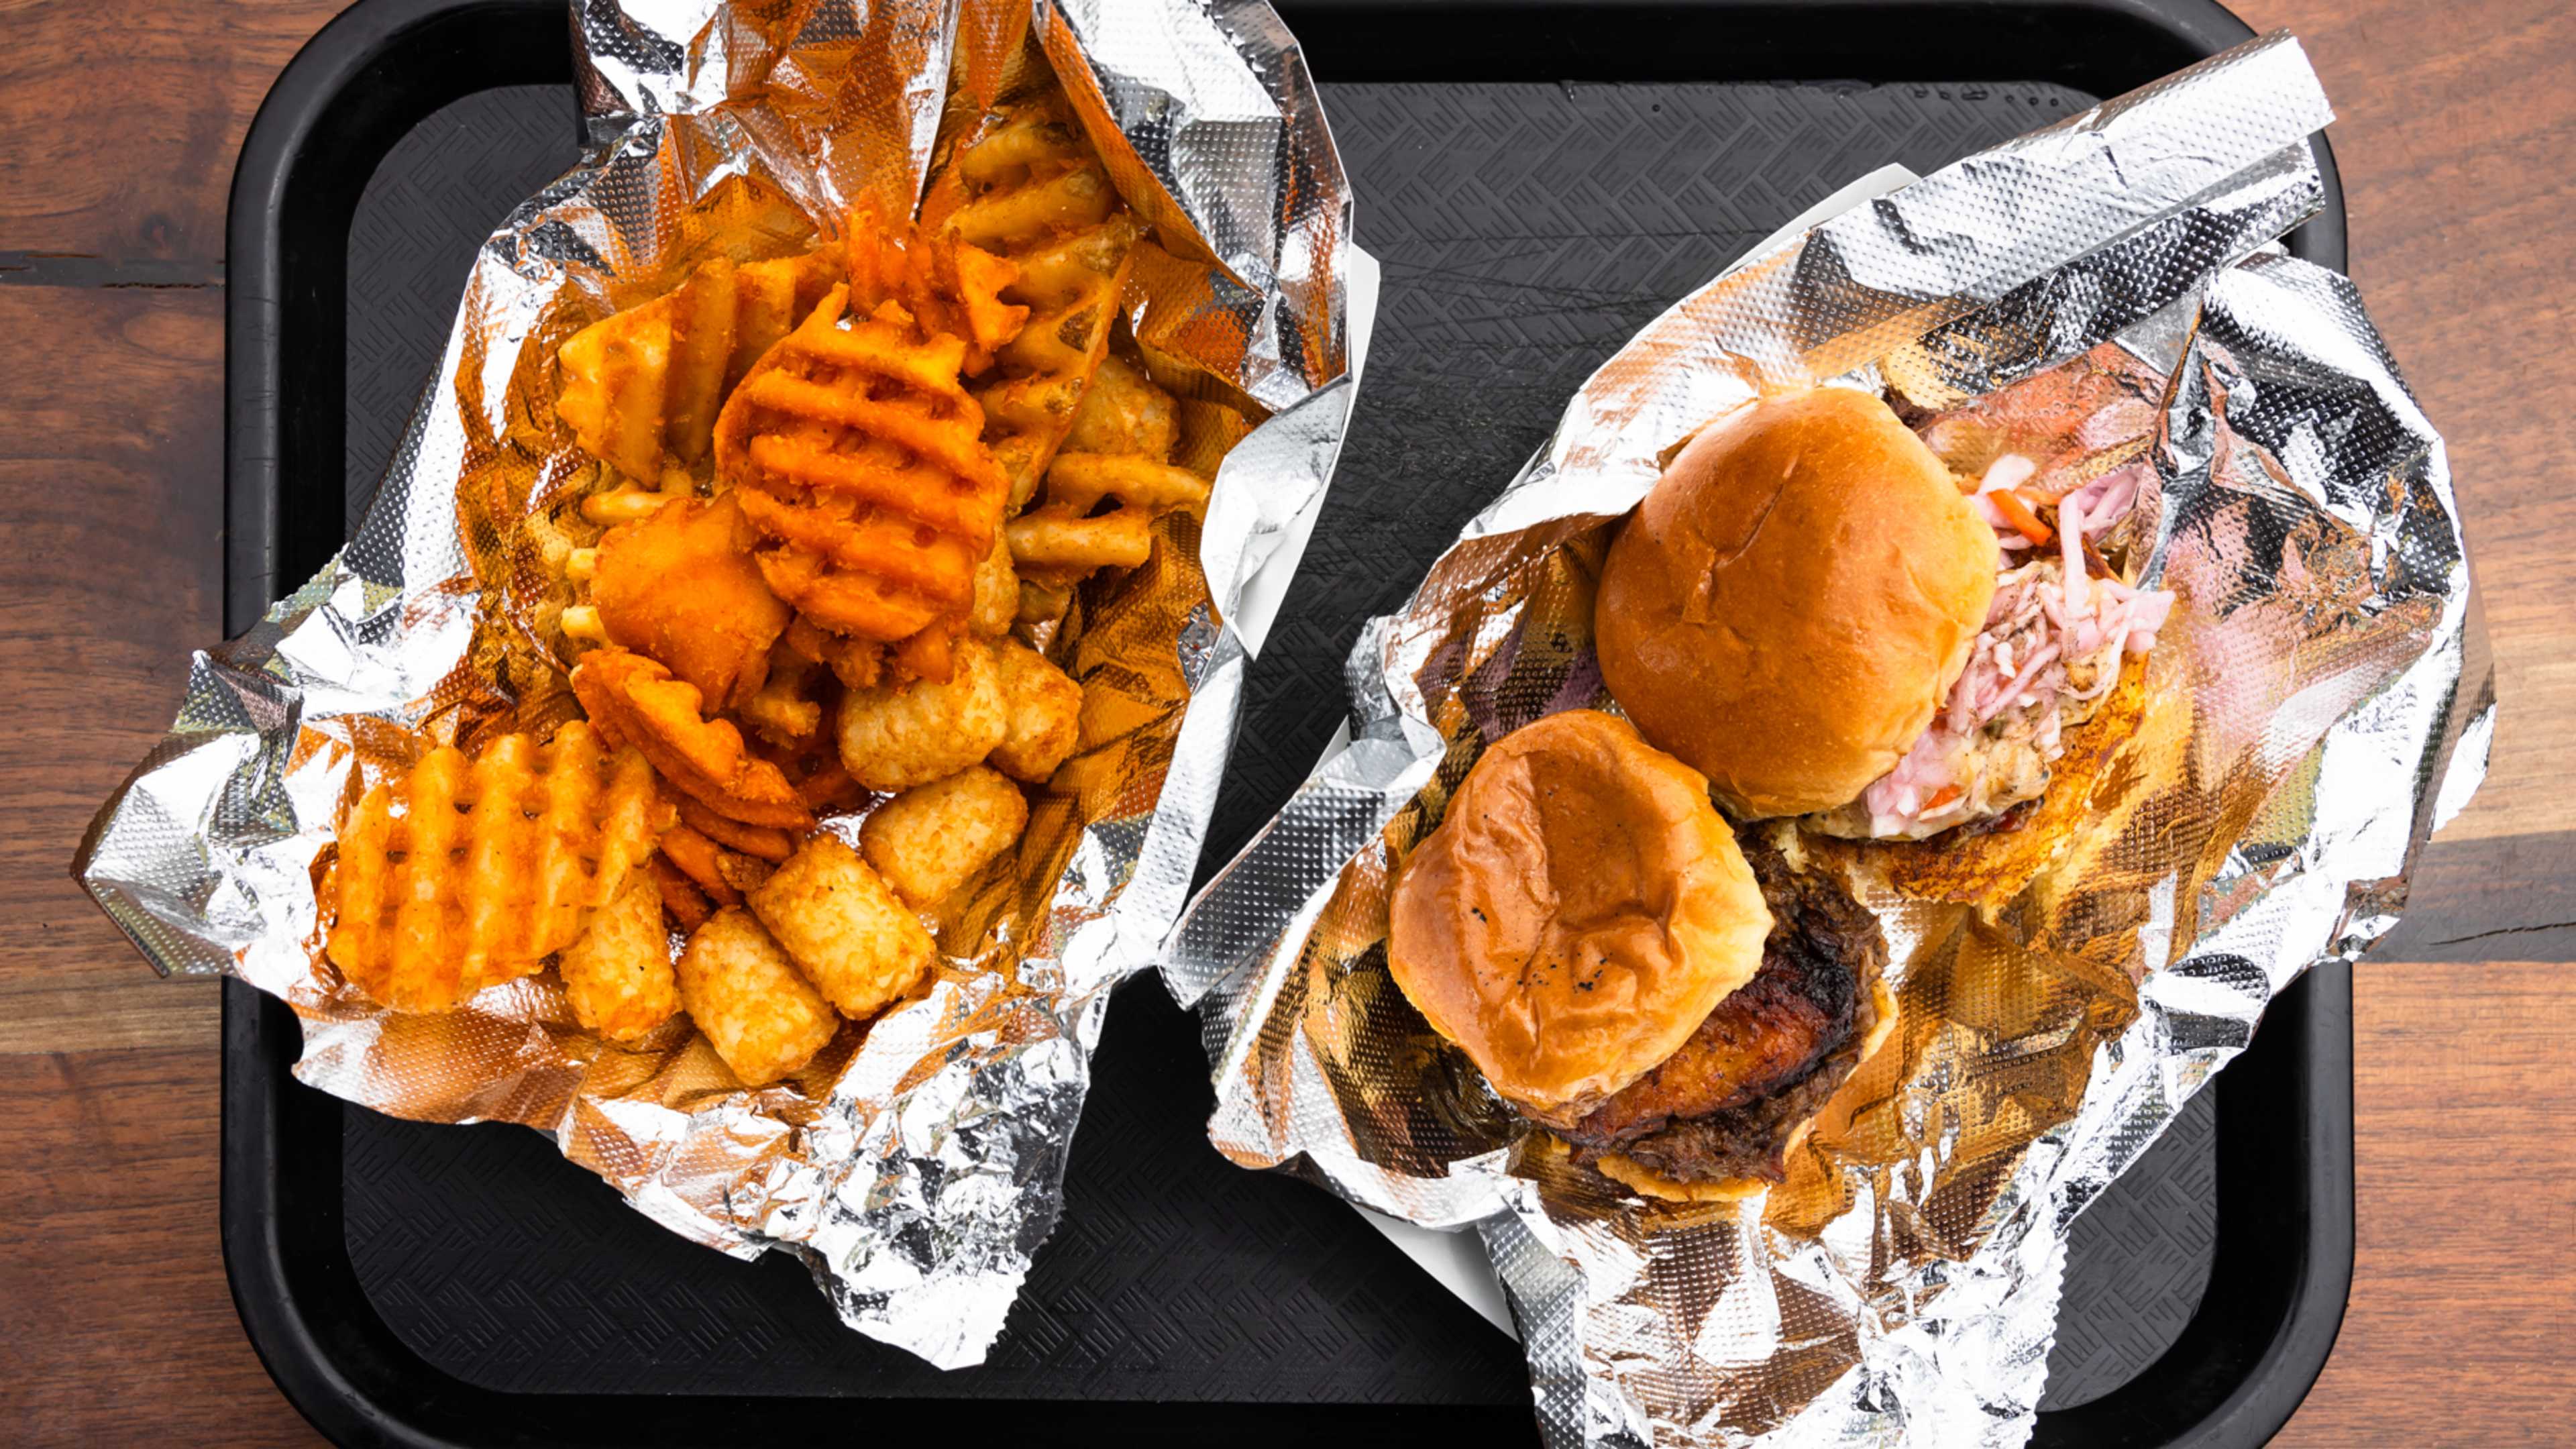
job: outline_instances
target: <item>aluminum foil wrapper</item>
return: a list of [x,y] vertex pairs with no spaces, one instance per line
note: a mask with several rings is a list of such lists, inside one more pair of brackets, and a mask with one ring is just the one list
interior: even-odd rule
[[[1504,1283],[1529,1357],[1537,1414],[1551,1445],[2018,1444],[2029,1432],[2051,1341],[2069,1224],[2248,1040],[2272,997],[2314,962],[2355,956],[2395,921],[2417,847],[2481,778],[2493,697],[2486,663],[2469,664],[2469,579],[2445,455],[2346,280],[2267,245],[2320,202],[2308,139],[2331,115],[2298,44],[2274,35],[1863,204],[1716,279],[1653,322],[1582,387],[1547,445],[1441,557],[1403,611],[1372,621],[1349,660],[1354,733],[1190,908],[1163,969],[1175,993],[1201,1010],[1218,1096],[1209,1136],[1234,1161],[1297,1172],[1362,1205],[1425,1226],[1479,1231]],[[1388,876],[1487,743],[1549,711],[1608,704],[1590,642],[1591,589],[1610,526],[1649,489],[1667,449],[1756,392],[1826,383],[1885,386],[1932,413],[1923,429],[1946,454],[2015,451],[2079,478],[2142,470],[2130,557],[2181,601],[2148,665],[2149,709],[2058,860],[2004,907],[1983,911],[1864,890],[1892,945],[1897,1034],[1847,1082],[1767,1197],[1723,1204],[1648,1204],[1547,1152],[1404,1000],[1384,968]]]
[[[802,1255],[849,1325],[944,1367],[981,1362],[1060,1208],[1062,1178],[1111,986],[1150,963],[1183,903],[1236,723],[1242,671],[1258,640],[1234,625],[1247,588],[1327,484],[1348,414],[1348,193],[1302,58],[1266,5],[1179,0],[802,0],[801,4],[576,0],[572,9],[588,138],[583,163],[517,209],[481,248],[441,361],[361,530],[339,557],[241,639],[196,658],[175,730],[101,810],[74,871],[165,974],[232,973],[291,1004],[304,1022],[300,1080],[351,1101],[410,1119],[536,1126],[659,1223],[741,1258],[778,1248]],[[1158,376],[1262,422],[1224,457],[1204,527],[1170,520],[1145,566],[1084,585],[1081,635],[1057,656],[1085,689],[1085,747],[1041,796],[1015,856],[937,924],[945,963],[928,995],[841,1037],[803,1072],[765,1091],[742,1090],[684,1021],[628,1051],[577,1027],[552,970],[486,991],[448,1016],[395,1016],[348,987],[324,958],[319,880],[336,819],[375,781],[438,741],[558,723],[571,709],[543,627],[554,608],[539,527],[590,467],[554,418],[555,349],[585,323],[668,290],[718,250],[742,260],[803,251],[862,199],[909,213],[942,135],[1045,64],[1059,77],[1116,180],[1168,253],[1124,301]]]

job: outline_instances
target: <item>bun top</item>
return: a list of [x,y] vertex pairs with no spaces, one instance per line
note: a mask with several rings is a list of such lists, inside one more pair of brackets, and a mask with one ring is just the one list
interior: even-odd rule
[[1878,397],[1851,388],[1827,387],[1757,403],[1706,427],[1684,447],[1612,542],[1596,599],[1595,626],[1603,680],[1645,737],[1706,774],[1722,802],[1745,819],[1798,814],[1841,806],[1894,766],[1925,728],[1965,664],[1994,592],[1999,549],[1942,464]]
[[1757,973],[1772,919],[1733,833],[1710,804],[1702,775],[1645,743],[1626,721],[1578,709],[1540,719],[1487,748],[1453,796],[1442,824],[1406,861],[1392,890],[1388,961],[1397,984],[1436,1030],[1465,1049],[1498,1092],[1542,1119],[1565,1124],[1674,1054],[1721,1000]]

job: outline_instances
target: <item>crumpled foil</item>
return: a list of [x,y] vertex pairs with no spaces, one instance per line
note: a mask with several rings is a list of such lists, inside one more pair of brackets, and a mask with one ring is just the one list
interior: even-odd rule
[[[779,1248],[802,1256],[849,1325],[946,1368],[981,1362],[1060,1208],[1062,1180],[1111,986],[1150,963],[1184,900],[1237,720],[1250,639],[1230,623],[1246,586],[1329,481],[1351,398],[1343,278],[1349,195],[1301,56],[1266,5],[1175,0],[803,0],[793,4],[579,0],[572,6],[588,140],[582,164],[518,208],[481,248],[445,352],[362,529],[339,557],[238,641],[196,657],[175,729],[104,806],[75,865],[75,875],[165,974],[232,973],[291,1004],[304,1022],[303,1082],[409,1119],[533,1125],[664,1226],[740,1258]],[[549,609],[537,522],[565,502],[588,465],[553,418],[554,350],[582,324],[667,290],[719,249],[741,260],[802,250],[860,200],[910,212],[941,134],[1032,72],[1024,37],[1061,79],[1115,178],[1170,251],[1124,301],[1159,378],[1263,421],[1223,459],[1205,525],[1169,520],[1145,566],[1084,586],[1081,634],[1056,656],[1085,687],[1085,745],[1042,796],[1016,852],[938,926],[945,963],[928,995],[841,1037],[809,1068],[769,1090],[744,1091],[682,1020],[632,1051],[601,1043],[574,1024],[552,971],[485,991],[453,1015],[388,1014],[343,983],[319,949],[328,924],[315,888],[335,821],[373,782],[437,741],[557,723],[570,709],[541,628]]]
[[[1361,1205],[1429,1227],[1478,1230],[1514,1307],[1551,1445],[2015,1445],[2029,1433],[2045,1373],[2070,1222],[2249,1039],[2271,998],[2314,962],[2352,958],[2394,924],[2417,847],[2482,778],[2494,696],[2486,663],[2468,669],[2469,579],[2445,456],[2346,279],[2267,245],[2320,203],[2308,139],[2331,115],[2297,42],[2276,34],[1858,206],[1705,285],[1646,328],[1580,389],[1551,440],[1441,558],[1402,611],[1371,621],[1349,659],[1354,733],[1190,907],[1163,968],[1170,987],[1200,1009],[1218,1097],[1209,1137],[1237,1163],[1294,1171]],[[2079,478],[2142,469],[2130,556],[2181,601],[2148,665],[2152,704],[2058,863],[1993,912],[1863,891],[1892,944],[1897,1035],[1847,1083],[1767,1197],[1732,1204],[1648,1204],[1547,1152],[1406,1002],[1384,969],[1388,877],[1488,742],[1546,712],[1609,704],[1590,645],[1591,590],[1609,532],[1690,430],[1761,392],[1824,383],[1885,386],[1932,413],[1923,430],[1951,457],[2017,451]]]

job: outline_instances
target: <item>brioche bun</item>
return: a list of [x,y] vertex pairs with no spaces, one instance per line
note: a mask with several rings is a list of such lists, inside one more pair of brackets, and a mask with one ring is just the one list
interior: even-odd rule
[[1388,947],[1392,977],[1435,1030],[1464,1049],[1499,1093],[1542,1121],[1563,1122],[1631,1083],[1678,1050],[1720,1001],[1756,974],[1773,921],[1750,867],[1697,771],[1646,744],[1630,724],[1598,711],[1557,713],[1515,731],[1486,750],[1457,789],[1442,823],[1405,861],[1392,890]]
[[1611,544],[1596,598],[1595,626],[1603,680],[1645,737],[1706,775],[1724,805],[1744,819],[1800,814],[1844,805],[1892,767],[1922,732],[1965,664],[1994,592],[1999,555],[1992,531],[1965,502],[1947,469],[1877,396],[1850,388],[1827,387],[1759,402],[1711,424],[1685,445]]

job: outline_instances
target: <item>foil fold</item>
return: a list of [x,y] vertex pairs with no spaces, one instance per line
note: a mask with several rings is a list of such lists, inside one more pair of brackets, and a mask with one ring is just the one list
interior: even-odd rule
[[[1151,962],[1184,900],[1237,721],[1250,640],[1229,623],[1246,588],[1328,483],[1349,411],[1348,189],[1294,42],[1264,4],[1124,0],[1112,10],[1044,0],[572,0],[585,159],[514,212],[480,249],[449,342],[362,527],[341,554],[237,641],[197,655],[174,730],[100,810],[74,873],[164,974],[234,974],[294,1007],[305,1031],[300,1081],[405,1118],[533,1125],[671,1231],[739,1257],[795,1252],[850,1326],[946,1368],[982,1361],[1059,1210],[1066,1162],[1111,988]],[[1072,94],[1110,100],[1083,118],[1097,150],[1167,248],[1207,259],[1163,268],[1122,303],[1156,359],[1260,422],[1221,464],[1206,524],[1168,523],[1148,564],[1085,590],[1086,626],[1064,662],[1106,719],[1036,808],[1013,865],[938,922],[943,964],[927,994],[840,1038],[803,1073],[765,1090],[742,1090],[682,1022],[627,1050],[578,1028],[550,971],[490,989],[444,1017],[398,1017],[362,998],[324,960],[320,863],[342,810],[429,744],[499,727],[548,730],[570,709],[543,650],[530,525],[585,465],[553,415],[554,351],[578,326],[667,290],[716,248],[743,259],[802,251],[862,201],[909,214],[925,183],[957,74],[985,102],[1030,34]]]
[[[1329,757],[1189,907],[1162,966],[1166,985],[1200,1012],[1216,1093],[1210,1141],[1238,1164],[1295,1172],[1363,1206],[1429,1227],[1477,1230],[1519,1321],[1540,1425],[1550,1445],[2013,1445],[2027,1437],[2045,1376],[2070,1223],[2249,1039],[2271,998],[2314,963],[2353,958],[2394,924],[2418,848],[2482,777],[2493,708],[2446,457],[2347,280],[2274,246],[2323,196],[2308,140],[2332,115],[2297,42],[2275,34],[1862,204],[1723,274],[1652,322],[1580,388],[1548,443],[1461,533],[1400,612],[1371,621],[1349,657],[1353,743]],[[1718,1205],[1648,1204],[1547,1152],[1395,990],[1383,958],[1388,879],[1485,744],[1546,712],[1610,702],[1590,654],[1589,587],[1609,532],[1692,429],[1765,391],[1834,384],[1888,389],[1946,457],[2019,451],[2081,478],[2144,469],[2138,574],[2181,598],[2148,668],[2149,708],[2061,858],[2005,906],[1985,911],[1862,888],[1890,941],[1898,1032],[1844,1087],[1766,1198]]]

